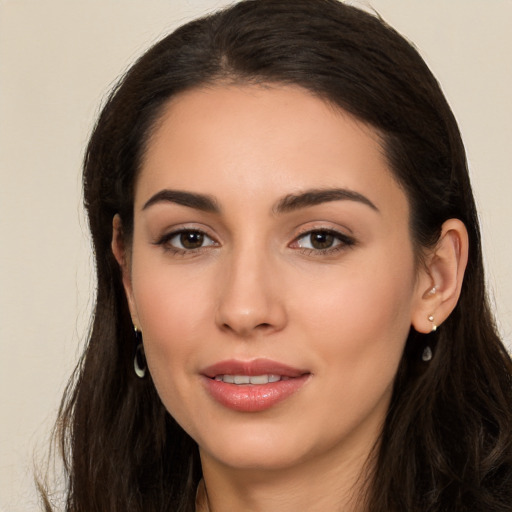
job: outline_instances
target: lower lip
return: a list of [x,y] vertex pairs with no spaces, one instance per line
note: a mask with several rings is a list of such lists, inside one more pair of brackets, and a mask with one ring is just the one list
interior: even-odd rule
[[272,383],[257,385],[240,385],[227,383],[206,377],[204,378],[206,387],[211,396],[220,404],[232,410],[244,412],[258,412],[266,410],[283,401],[298,391],[305,383],[310,375],[306,374],[299,377],[293,378]]

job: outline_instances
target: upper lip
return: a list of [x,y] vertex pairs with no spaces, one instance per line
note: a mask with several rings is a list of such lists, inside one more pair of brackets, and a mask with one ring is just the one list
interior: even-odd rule
[[290,377],[290,378],[299,377],[310,372],[306,370],[292,367],[278,362],[267,359],[256,359],[251,361],[231,360],[221,361],[205,368],[200,372],[204,375],[210,378],[220,375],[245,375],[249,376],[268,375],[276,375]]

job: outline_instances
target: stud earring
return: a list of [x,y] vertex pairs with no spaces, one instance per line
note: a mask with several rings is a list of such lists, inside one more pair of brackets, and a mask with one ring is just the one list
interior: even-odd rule
[[434,322],[434,316],[432,315],[431,314],[428,318],[429,321],[432,322],[432,327],[431,332],[435,332],[437,330],[437,326]]
[[436,291],[436,286],[434,286],[428,293],[429,295],[433,295],[435,294],[437,290]]
[[135,325],[134,330],[137,343],[134,359],[134,369],[136,376],[142,379],[146,376],[147,367],[142,338],[142,334]]

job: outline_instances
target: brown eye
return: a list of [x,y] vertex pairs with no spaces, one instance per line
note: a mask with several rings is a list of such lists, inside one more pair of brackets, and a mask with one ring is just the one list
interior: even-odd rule
[[310,242],[311,246],[315,249],[326,249],[331,247],[335,241],[335,237],[331,233],[322,231],[317,231],[319,232],[314,232],[310,234]]
[[205,237],[203,233],[195,231],[189,231],[180,233],[180,242],[183,248],[188,249],[195,249],[200,247],[203,245]]
[[315,231],[312,231],[302,236],[298,239],[298,243],[300,247],[310,249],[319,250],[323,250],[328,249],[336,245],[340,244],[340,237],[334,233],[330,231],[324,230],[319,230]]
[[158,243],[158,244],[166,247],[167,249],[175,251],[192,251],[209,246],[217,245],[215,241],[203,232],[198,230],[181,230],[164,236]]
[[314,253],[316,250],[320,254],[341,249],[341,248],[346,247],[353,246],[355,242],[353,238],[336,231],[317,229],[305,233],[298,238],[294,243],[297,246],[308,251],[312,251]]

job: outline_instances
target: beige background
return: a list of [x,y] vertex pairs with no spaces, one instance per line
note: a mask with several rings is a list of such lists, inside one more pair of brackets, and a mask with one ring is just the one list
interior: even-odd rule
[[[86,335],[94,286],[86,222],[81,214],[80,165],[84,146],[103,97],[117,77],[149,44],[185,20],[227,3],[217,0],[0,0],[0,493],[0,510],[16,512],[38,510],[32,485],[32,461],[36,447],[43,453],[63,388]],[[391,24],[416,43],[440,81],[460,123],[466,145],[483,228],[489,283],[500,321],[500,328],[509,345],[512,339],[512,274],[509,262],[511,250],[512,190],[512,0],[373,0],[372,5]]]

